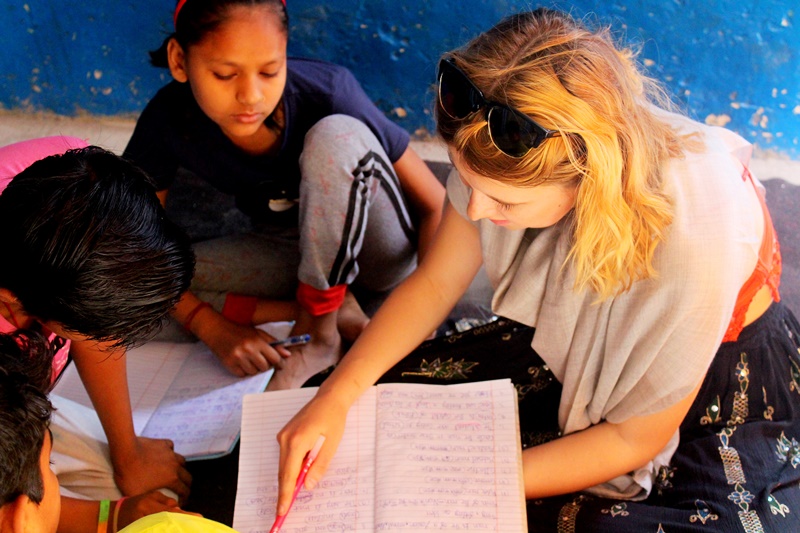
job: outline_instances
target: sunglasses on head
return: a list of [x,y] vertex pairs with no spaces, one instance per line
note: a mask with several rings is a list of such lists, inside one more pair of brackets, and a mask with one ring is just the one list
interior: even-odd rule
[[495,146],[506,155],[516,158],[524,157],[531,149],[539,147],[546,139],[559,135],[558,131],[546,129],[526,115],[508,106],[487,100],[483,94],[454,62],[451,58],[444,58],[438,64],[438,86],[439,106],[452,119],[462,119],[485,108],[490,138]]

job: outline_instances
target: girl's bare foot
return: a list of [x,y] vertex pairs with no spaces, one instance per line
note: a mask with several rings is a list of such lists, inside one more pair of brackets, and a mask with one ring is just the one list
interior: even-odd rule
[[[369,318],[363,311],[351,292],[347,291],[343,304],[338,311],[336,324],[339,332],[343,339],[350,343],[354,342],[369,322]],[[252,319],[252,325],[259,325],[267,322],[282,321],[293,321],[297,319],[299,312],[299,305],[294,301],[269,300],[258,298]]]
[[312,340],[307,344],[290,349],[291,355],[283,360],[280,368],[276,368],[275,372],[266,390],[280,390],[300,387],[310,378],[322,371],[338,363],[344,353],[343,342],[349,345],[359,336],[369,322],[369,318],[365,314],[351,292],[347,291],[343,304],[338,310],[323,315],[313,316],[298,306],[298,314],[292,334],[310,333]]
[[337,328],[343,339],[350,343],[354,342],[361,333],[366,327],[370,320],[364,312],[351,292],[347,290],[344,301],[338,312],[337,319]]
[[283,390],[301,387],[306,381],[318,373],[338,363],[342,355],[341,344],[341,337],[337,335],[336,338],[326,342],[320,339],[311,341],[307,344],[290,349],[291,355],[282,361],[281,368],[277,368],[269,382],[266,390]]

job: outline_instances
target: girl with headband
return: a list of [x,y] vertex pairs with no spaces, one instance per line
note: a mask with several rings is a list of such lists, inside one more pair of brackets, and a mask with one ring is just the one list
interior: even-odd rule
[[[564,13],[543,9],[513,15],[440,60],[436,129],[446,143],[455,168],[447,183],[448,201],[439,231],[422,265],[395,290],[315,396],[278,435],[281,448],[279,515],[286,511],[303,458],[321,434],[327,439],[305,480],[307,488],[319,482],[339,443],[348,409],[358,396],[416,345],[457,299],[483,263],[495,289],[492,302],[495,313],[535,327],[530,358],[540,356],[563,387],[557,409],[559,432],[522,450],[522,463],[530,532],[800,531],[800,326],[790,310],[779,302],[780,253],[761,185],[748,171],[751,146],[737,134],[674,113],[656,85],[638,70],[631,50],[616,47],[607,29],[592,31]],[[523,434],[548,410],[544,407],[519,421]]]
[[[287,57],[288,15],[282,0],[187,0],[178,2],[174,17],[175,31],[152,57],[154,65],[167,66],[175,79],[156,94],[143,111],[124,154],[154,178],[164,200],[179,168],[187,170],[225,194],[234,195],[237,207],[252,221],[252,231],[195,243],[199,266],[192,286],[174,310],[174,317],[208,345],[231,372],[242,376],[277,367],[269,388],[293,387],[339,360],[342,336],[354,340],[368,320],[348,289],[375,296],[387,293],[416,268],[417,257],[425,254],[441,216],[445,190],[410,146],[408,133],[385,117],[370,100],[348,70],[326,62]],[[297,317],[292,334],[311,334],[310,343],[288,349],[269,345],[273,338],[252,326],[255,322]],[[269,299],[286,300],[271,306]]]

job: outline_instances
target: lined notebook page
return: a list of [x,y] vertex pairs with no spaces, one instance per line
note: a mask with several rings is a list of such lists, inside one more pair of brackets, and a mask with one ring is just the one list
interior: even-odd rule
[[[270,369],[266,372],[243,378],[234,375],[224,367],[208,346],[201,342],[189,344],[189,350],[173,378],[141,434],[151,438],[168,438],[173,440],[176,451],[190,460],[205,459],[228,454],[239,439],[242,414],[242,404],[244,395],[264,391],[274,371]],[[290,333],[292,322],[273,322],[257,326],[276,338],[282,338]],[[129,374],[129,382],[137,378]]]
[[[509,380],[449,386],[402,384],[383,384],[368,390],[349,411],[344,435],[333,460],[318,487],[311,491],[302,489],[281,531],[285,533],[308,533],[318,531],[352,531],[357,532],[463,530],[509,532],[526,531],[525,503],[522,480],[516,392]],[[238,486],[233,526],[240,533],[263,533],[269,530],[275,515],[279,450],[275,436],[285,423],[311,399],[317,388],[264,393],[245,396]]]
[[487,531],[504,532],[525,531],[527,527],[522,493],[516,391],[510,382],[504,380],[453,385],[384,384],[378,387],[377,408],[377,446],[376,531]]
[[[130,350],[126,353],[126,364],[129,390],[135,430],[137,434],[141,434],[190,352],[192,343],[150,342],[146,344]],[[92,408],[92,404],[73,362],[63,372],[63,373],[52,393]]]
[[190,460],[213,457],[228,453],[239,439],[242,411],[242,400],[245,395],[263,391],[272,375],[273,370],[243,378],[231,374],[203,343],[195,343],[163,396],[156,409],[141,433],[144,437],[173,439],[175,451]]
[[189,354],[193,345],[185,343],[151,342],[128,352],[126,356],[127,360],[127,368],[128,384],[134,418],[134,427],[137,434],[141,434],[181,367],[183,362]]
[[[302,489],[281,530],[282,533],[308,533],[318,531],[346,531],[370,533],[374,532],[374,492],[373,487],[375,475],[375,393],[373,387],[349,411],[344,435],[336,454],[319,485],[312,492]],[[317,388],[306,388],[245,396],[244,402],[238,484],[233,526],[239,533],[262,533],[268,531],[274,520],[277,501],[277,485],[279,450],[276,438],[278,432],[316,393]]]
[[[188,343],[152,341],[126,352],[127,375],[135,432],[139,435],[154,438],[168,438],[173,440],[176,451],[191,460],[218,456],[229,452],[239,438],[241,420],[242,396],[264,390],[272,374],[272,370],[251,377],[240,378],[231,374],[205,344],[200,342]],[[61,377],[53,393],[91,408],[92,404],[74,365],[70,364]],[[257,326],[277,338],[284,338],[292,328],[291,322],[274,322]]]

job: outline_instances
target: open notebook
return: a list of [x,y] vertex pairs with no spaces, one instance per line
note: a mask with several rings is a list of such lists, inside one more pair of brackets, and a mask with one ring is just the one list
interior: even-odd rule
[[[370,388],[349,411],[344,435],[330,466],[319,485],[312,492],[302,489],[280,532],[287,533],[322,531],[425,531],[456,530],[514,532],[527,530],[516,392],[509,379],[453,385],[383,384]],[[244,404],[238,485],[233,526],[240,533],[267,532],[275,516],[279,449],[275,437],[282,426],[316,393],[316,387],[246,396]]]
[[[136,433],[145,437],[173,439],[176,453],[184,455],[188,460],[209,459],[230,453],[239,439],[241,424],[242,401],[243,395],[264,391],[272,375],[272,370],[242,379],[230,373],[204,343],[150,342],[128,351],[126,356],[129,389]],[[52,393],[90,407],[91,402],[74,365],[69,364]],[[277,338],[284,338],[291,329],[291,323],[282,322],[266,324],[260,327]]]

